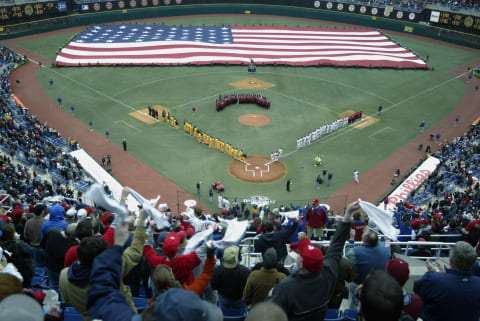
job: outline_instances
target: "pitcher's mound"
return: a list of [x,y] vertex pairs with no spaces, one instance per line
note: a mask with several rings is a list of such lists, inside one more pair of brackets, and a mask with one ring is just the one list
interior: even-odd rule
[[270,183],[282,179],[286,175],[287,171],[286,166],[282,162],[278,161],[270,164],[271,160],[269,157],[261,156],[249,156],[246,160],[246,164],[237,160],[233,160],[230,164],[228,169],[231,175],[240,180],[253,183]]
[[248,78],[246,79],[231,83],[232,86],[242,89],[265,89],[270,88],[276,86],[273,84],[259,79],[253,78]]
[[271,120],[268,116],[261,114],[244,114],[239,117],[238,120],[241,123],[248,126],[264,126],[269,124]]

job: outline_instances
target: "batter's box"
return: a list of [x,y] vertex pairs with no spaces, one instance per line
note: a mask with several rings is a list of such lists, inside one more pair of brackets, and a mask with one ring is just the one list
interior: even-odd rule
[[232,161],[229,166],[229,171],[231,175],[243,181],[254,183],[268,183],[276,181],[283,178],[287,172],[285,165],[280,160],[272,163],[270,158],[265,156],[248,156],[245,163],[238,160]]
[[276,85],[265,81],[254,78],[248,78],[246,79],[231,83],[229,84],[237,88],[244,89],[265,89],[270,88],[275,86]]

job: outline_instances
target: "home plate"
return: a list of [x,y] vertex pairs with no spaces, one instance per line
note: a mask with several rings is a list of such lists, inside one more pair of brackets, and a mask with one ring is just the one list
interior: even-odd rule
[[258,166],[255,167],[256,171],[257,170],[261,168]]

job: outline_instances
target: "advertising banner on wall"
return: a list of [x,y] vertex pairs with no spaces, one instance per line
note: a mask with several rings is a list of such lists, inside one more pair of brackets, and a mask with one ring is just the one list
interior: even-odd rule
[[[388,197],[387,210],[395,210],[395,204],[401,201],[405,201],[408,197],[412,191],[416,190],[431,174],[436,168],[440,161],[437,157],[429,156],[416,170],[411,173],[407,179],[402,182]],[[383,203],[378,206],[383,208],[384,204]]]
[[345,3],[333,1],[313,1],[313,6],[317,8],[348,13],[354,13],[364,15],[369,15],[373,17],[382,17],[392,19],[408,21],[413,22],[417,22],[419,19],[419,13],[399,10],[394,8],[393,6],[379,7],[371,6],[364,4],[359,4]]

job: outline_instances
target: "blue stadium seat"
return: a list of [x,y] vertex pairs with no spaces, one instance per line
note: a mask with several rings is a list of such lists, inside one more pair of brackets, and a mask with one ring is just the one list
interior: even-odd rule
[[355,321],[357,320],[358,310],[347,309],[343,311],[343,320]]
[[31,287],[33,288],[40,289],[48,289],[48,285],[47,278],[43,276],[34,276],[32,279],[31,283]]
[[336,309],[328,309],[325,316],[325,321],[341,321],[342,319],[340,315],[339,317],[339,311]]
[[133,297],[133,301],[136,308],[139,314],[140,313],[148,306],[148,303],[149,299],[147,298],[137,297]]
[[42,267],[36,267],[34,272],[34,276],[42,277],[46,277],[47,276],[47,272],[46,268]]
[[224,321],[242,321],[246,318],[247,314],[248,314],[246,310],[228,309],[222,309],[222,310],[224,317]]
[[82,315],[72,307],[66,307],[64,310],[64,316],[63,320],[66,321],[83,321]]

